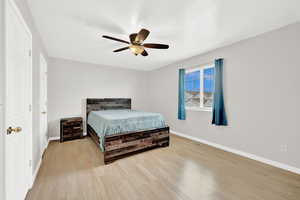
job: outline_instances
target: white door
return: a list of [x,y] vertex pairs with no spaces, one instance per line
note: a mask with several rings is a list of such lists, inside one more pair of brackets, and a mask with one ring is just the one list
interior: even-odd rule
[[10,0],[6,0],[6,24],[5,28],[6,32],[5,37],[6,54],[5,81],[6,88],[5,103],[5,126],[7,130],[5,138],[5,195],[7,200],[22,200],[24,199],[32,181],[31,156],[32,158],[32,122],[31,103],[32,99],[31,66],[31,58],[32,36],[15,4]]
[[42,54],[40,56],[40,137],[41,151],[42,154],[45,149],[47,144],[48,120],[47,117],[47,64],[46,60]]

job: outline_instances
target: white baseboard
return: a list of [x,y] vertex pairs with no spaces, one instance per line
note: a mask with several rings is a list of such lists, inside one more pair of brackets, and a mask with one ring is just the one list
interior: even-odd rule
[[60,140],[60,137],[58,136],[54,136],[56,137],[50,137],[49,136],[48,141]]
[[[48,148],[49,143],[49,139],[48,137],[47,143],[45,147],[44,151]],[[43,152],[43,153],[44,153],[45,152]]]
[[42,158],[40,158],[36,168],[33,174],[32,179],[31,187],[29,188],[32,188],[36,178],[39,170],[42,162]]
[[[49,141],[60,140],[60,136],[55,136],[53,137],[49,137],[48,139],[48,143]],[[87,132],[83,132],[83,136],[87,136]]]
[[295,173],[300,174],[300,169],[292,166],[275,161],[264,158],[256,155],[238,150],[228,147],[218,144],[201,139],[191,136],[190,136],[180,133],[170,130],[170,132],[174,134],[182,137],[208,145],[225,151],[229,152],[245,157],[273,166],[279,168]]
[[46,144],[44,148],[41,152],[40,158],[36,168],[33,174],[32,178],[31,189],[34,183],[38,173],[41,166],[42,160],[43,156],[42,158],[44,152],[45,152],[47,148],[49,143],[49,139],[48,139]]

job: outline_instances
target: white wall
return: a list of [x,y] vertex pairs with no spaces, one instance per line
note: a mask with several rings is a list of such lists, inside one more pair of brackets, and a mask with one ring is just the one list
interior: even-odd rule
[[[219,49],[213,51],[207,54],[194,57],[162,68],[151,72],[149,76],[150,96],[149,102],[151,111],[161,112],[166,118],[172,130],[181,133],[249,153],[296,167],[300,169],[300,129],[299,125],[300,101],[300,86],[299,82],[300,68],[300,61],[299,57],[300,49],[300,22],[272,32]],[[187,111],[187,120],[183,121],[177,120],[178,78],[178,68],[192,66],[208,62],[221,57],[225,59],[224,73],[225,101],[229,124],[229,127],[216,127],[211,125],[211,112],[203,112]],[[287,145],[287,152],[282,151],[282,145]]]
[[84,100],[87,98],[107,98],[111,97],[116,98],[132,98],[132,103],[133,109],[140,109],[147,110],[144,100],[147,94],[146,88],[147,80],[146,72],[126,69],[115,68],[78,62],[51,58],[48,67],[48,97],[49,137],[59,137],[59,120],[64,117],[80,116],[85,117],[85,107]]

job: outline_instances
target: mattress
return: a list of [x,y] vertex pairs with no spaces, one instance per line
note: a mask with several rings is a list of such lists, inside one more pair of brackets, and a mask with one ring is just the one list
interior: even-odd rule
[[109,135],[146,130],[148,130],[166,127],[165,121],[163,117],[160,113],[153,113],[145,112],[134,110],[124,109],[126,110],[109,110],[93,111],[89,113],[87,121],[90,126],[95,130],[100,139],[100,149],[105,152],[104,143],[105,136]]

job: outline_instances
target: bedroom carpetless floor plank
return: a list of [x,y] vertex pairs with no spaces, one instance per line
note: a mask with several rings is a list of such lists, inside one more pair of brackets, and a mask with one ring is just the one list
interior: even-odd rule
[[277,168],[202,144],[176,136],[171,135],[171,146],[164,148],[159,148],[116,161],[108,165],[103,165],[103,155],[90,138],[61,143],[55,141],[50,143],[45,153],[41,167],[33,187],[26,200],[102,200],[181,200],[242,200],[300,200],[300,176]]

